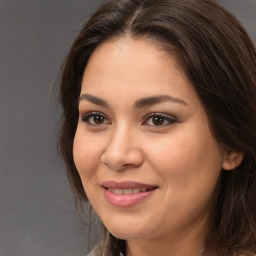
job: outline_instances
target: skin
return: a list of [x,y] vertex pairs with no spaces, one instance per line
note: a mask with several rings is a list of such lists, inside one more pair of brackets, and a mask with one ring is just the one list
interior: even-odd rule
[[[73,152],[74,160],[85,190],[90,202],[108,230],[115,236],[127,240],[127,255],[143,256],[148,255],[168,255],[177,256],[198,255],[200,249],[205,238],[211,215],[218,181],[221,170],[229,165],[226,151],[218,145],[211,132],[206,114],[191,84],[180,67],[175,57],[159,49],[155,43],[125,37],[120,39],[105,42],[95,50],[90,59],[84,72],[79,107],[80,116],[74,141]],[[150,197],[130,207],[122,207],[114,206],[105,199],[102,183],[109,180],[120,181],[134,181],[146,184],[154,185],[158,187]],[[157,95],[167,95],[176,99],[139,107],[133,106],[139,99]],[[146,117],[152,113],[162,113],[169,118],[175,120],[171,122],[164,119],[164,123],[154,123],[152,117]],[[85,96],[86,93],[105,101],[103,105]],[[97,111],[97,117],[93,116],[85,120],[86,114]]]

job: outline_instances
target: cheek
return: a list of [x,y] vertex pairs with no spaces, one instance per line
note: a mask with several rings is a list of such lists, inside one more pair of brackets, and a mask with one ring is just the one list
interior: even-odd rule
[[175,185],[184,187],[189,186],[192,184],[203,182],[215,182],[218,178],[221,168],[223,158],[219,149],[218,145],[211,135],[211,133],[199,134],[196,129],[190,133],[182,131],[174,136],[159,142],[160,143],[155,143],[155,147],[150,150],[150,155],[147,159],[151,159],[151,163],[163,178],[165,178],[166,182],[171,182]]
[[[190,220],[202,213],[203,209],[207,209],[212,206],[217,184],[221,170],[222,157],[219,151],[217,143],[210,137],[207,139],[202,141],[199,136],[197,137],[188,138],[176,136],[175,138],[163,141],[156,147],[150,151],[151,165],[162,179],[162,187],[165,192],[162,202],[165,204],[164,212],[168,215],[168,217],[176,219],[177,223],[186,219]],[[179,213],[178,215],[172,216],[173,212]]]
[[98,201],[94,198],[95,196],[95,184],[97,184],[96,176],[95,175],[97,171],[99,163],[100,156],[99,155],[99,150],[98,143],[92,143],[92,137],[85,134],[82,129],[78,128],[75,135],[73,146],[73,154],[74,162],[82,182],[85,192],[87,196],[91,202]]
[[96,143],[92,143],[90,136],[86,136],[81,130],[79,127],[78,128],[75,135],[73,146],[73,156],[76,167],[80,176],[83,181],[83,176],[88,176],[93,175],[96,169],[96,167],[98,163],[98,157],[99,153],[96,153],[99,151],[98,147]]

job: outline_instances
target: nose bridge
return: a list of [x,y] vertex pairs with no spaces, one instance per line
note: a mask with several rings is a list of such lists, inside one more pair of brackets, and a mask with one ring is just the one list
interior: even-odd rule
[[111,135],[104,153],[104,160],[106,164],[111,168],[117,170],[122,170],[129,166],[129,167],[133,166],[137,166],[141,165],[142,161],[143,161],[142,152],[137,140],[136,139],[136,132],[131,126],[123,124],[114,127]]
[[111,148],[113,148],[113,150],[121,148],[120,149],[130,146],[126,143],[130,141],[128,139],[131,135],[131,129],[128,125],[120,124],[122,125],[118,125],[113,129],[111,139],[110,139],[108,147]]

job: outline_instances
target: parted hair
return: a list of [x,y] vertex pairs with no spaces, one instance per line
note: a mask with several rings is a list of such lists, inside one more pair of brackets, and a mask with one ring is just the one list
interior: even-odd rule
[[[111,39],[116,39],[126,36],[136,39],[151,40],[163,46],[165,51],[171,51],[175,53],[183,70],[193,86],[207,114],[212,133],[218,143],[229,150],[245,154],[240,166],[231,171],[222,170],[219,181],[218,195],[208,234],[204,246],[204,255],[226,256],[237,255],[251,255],[256,254],[256,49],[248,34],[236,18],[225,9],[211,0],[109,0],[102,5],[84,25],[72,45],[62,68],[59,95],[63,111],[62,120],[58,144],[66,165],[67,174],[78,203],[88,200],[73,160],[73,142],[79,117],[78,110],[78,99],[80,94],[82,77],[90,56],[99,45]],[[125,241],[115,238],[106,231],[111,240],[108,246],[109,255],[116,255],[116,251],[122,251],[125,256]]]

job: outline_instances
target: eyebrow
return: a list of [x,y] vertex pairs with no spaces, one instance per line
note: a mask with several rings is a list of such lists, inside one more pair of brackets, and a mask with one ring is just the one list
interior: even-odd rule
[[147,97],[140,99],[135,102],[134,107],[138,108],[142,108],[146,106],[151,106],[157,104],[159,104],[165,102],[170,102],[177,103],[185,105],[187,105],[187,103],[181,99],[167,95],[157,95],[155,96]]
[[[139,99],[134,103],[133,107],[136,108],[141,108],[158,104],[165,102],[169,102],[178,103],[184,105],[188,105],[186,102],[179,98],[174,97],[167,95],[155,95],[157,96],[152,96]],[[95,96],[88,94],[82,94],[79,98],[79,102],[83,100],[91,102],[91,103],[105,107],[111,108],[109,104],[104,100]]]
[[95,96],[88,94],[84,94],[79,97],[79,101],[77,102],[81,103],[79,102],[83,100],[87,101],[91,102],[91,103],[105,107],[110,107],[108,103],[104,100]]

